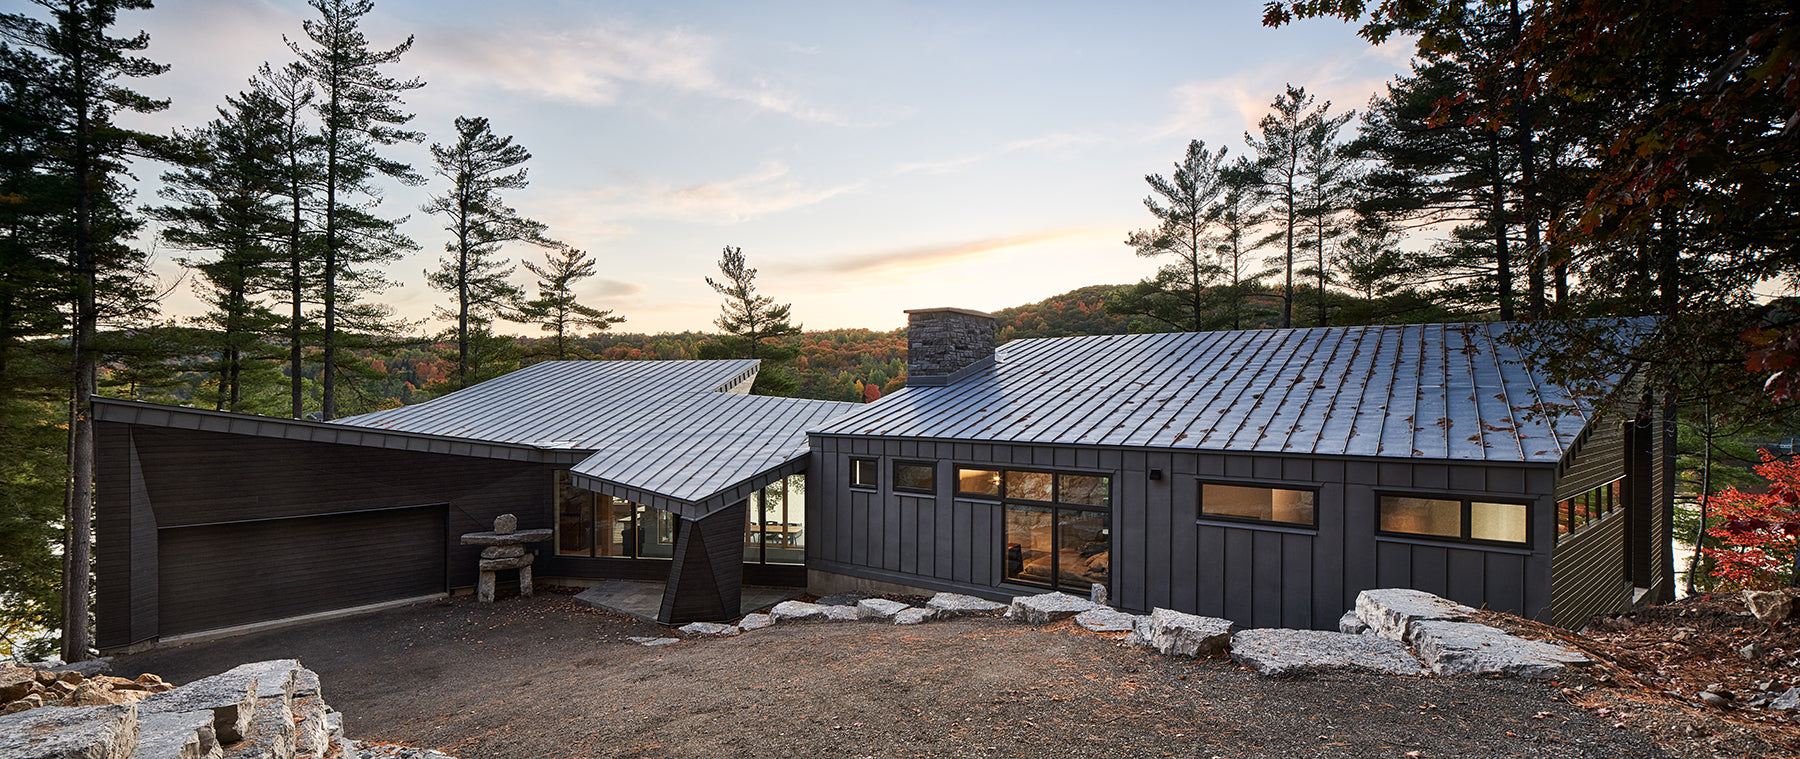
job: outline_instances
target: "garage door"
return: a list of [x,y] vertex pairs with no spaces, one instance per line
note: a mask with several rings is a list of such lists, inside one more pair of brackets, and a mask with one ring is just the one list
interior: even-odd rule
[[204,631],[443,592],[446,588],[446,505],[439,505],[159,529],[159,628],[164,636]]

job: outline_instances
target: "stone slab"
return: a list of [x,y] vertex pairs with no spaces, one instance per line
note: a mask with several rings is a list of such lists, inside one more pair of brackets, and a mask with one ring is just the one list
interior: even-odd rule
[[1426,620],[1411,623],[1412,636],[1409,641],[1430,670],[1437,675],[1488,674],[1532,678],[1549,678],[1561,675],[1568,666],[1585,665],[1592,662],[1584,654],[1555,644],[1518,638],[1493,627],[1474,623]]
[[509,546],[498,545],[484,547],[480,554],[480,559],[504,559],[520,557],[525,555],[526,550],[523,545],[513,545]]
[[769,615],[774,622],[779,624],[786,623],[826,621],[825,607],[811,603],[790,600],[779,603],[772,608]]
[[1358,670],[1400,675],[1417,675],[1423,672],[1422,664],[1408,652],[1402,643],[1381,637],[1339,632],[1289,629],[1252,629],[1238,632],[1231,638],[1230,655],[1233,660],[1269,677],[1290,677],[1332,670]]
[[548,540],[553,536],[553,529],[529,529],[503,535],[490,532],[481,532],[464,534],[460,536],[460,544],[465,545],[480,545],[485,546],[508,545],[520,545]]
[[1346,611],[1340,618],[1338,625],[1339,632],[1349,634],[1359,635],[1370,631],[1370,627],[1359,618],[1355,610],[1351,609]]
[[310,759],[323,756],[329,749],[331,744],[331,714],[335,714],[323,700],[314,695],[298,696],[293,700],[295,756]]
[[767,614],[758,613],[744,616],[738,623],[739,629],[746,632],[768,627],[774,624],[773,619]]
[[938,610],[946,616],[996,616],[1007,608],[1007,604],[995,602],[969,595],[939,592],[927,602],[927,606]]
[[1772,700],[1768,706],[1769,710],[1780,711],[1791,711],[1800,710],[1800,686],[1790,688]]
[[36,708],[0,717],[0,757],[12,759],[128,759],[136,747],[139,727],[136,706],[129,704],[77,707]]
[[860,619],[854,606],[833,605],[823,606],[826,621],[835,622],[854,622]]
[[113,658],[109,656],[85,660],[77,662],[57,664],[41,668],[45,671],[56,672],[75,672],[89,678],[101,675],[108,674],[111,670],[110,666]]
[[900,625],[916,625],[938,618],[940,613],[937,609],[914,607],[909,607],[893,615],[893,624]]
[[516,515],[509,513],[499,515],[495,518],[492,532],[498,535],[505,535],[516,534],[518,522]]
[[258,699],[256,711],[249,729],[241,741],[223,744],[222,759],[295,759],[296,735],[294,716],[290,700],[284,695],[279,693],[273,696]]
[[512,569],[520,569],[531,565],[535,557],[529,553],[517,557],[496,559],[481,559],[478,564],[478,569],[483,572],[488,572]]
[[[241,741],[249,728],[257,704],[258,682],[260,673],[245,665],[223,673],[204,678],[172,690],[150,696],[139,704],[139,714],[143,716],[166,712],[173,713],[207,710],[214,715],[214,729],[219,743],[226,744]],[[273,685],[278,694],[283,686]]]
[[213,716],[210,710],[151,714],[141,718],[137,746],[131,759],[217,759],[222,753],[213,728]]
[[868,594],[860,592],[851,591],[829,595],[820,598],[815,602],[824,606],[839,606],[854,607],[858,601],[869,598]]
[[1126,632],[1134,629],[1139,616],[1109,608],[1095,608],[1075,615],[1075,622],[1085,629],[1095,632]]
[[1164,655],[1196,657],[1223,654],[1228,647],[1235,624],[1228,620],[1189,614],[1163,608],[1155,608],[1150,616],[1150,645]]
[[1445,621],[1460,622],[1476,618],[1474,609],[1422,591],[1399,588],[1364,590],[1357,597],[1355,608],[1357,617],[1379,636],[1400,641],[1409,641],[1411,624],[1420,621]]
[[628,638],[631,641],[647,647],[657,647],[675,644],[680,642],[680,638],[664,637],[641,637],[633,636]]
[[676,628],[681,632],[688,635],[701,636],[727,637],[736,635],[743,631],[738,626],[708,622],[695,622]]
[[881,598],[868,598],[858,601],[856,606],[857,614],[860,619],[872,621],[891,621],[896,614],[910,607],[910,605],[900,602]]
[[1125,640],[1130,644],[1147,647],[1151,647],[1151,632],[1150,615],[1138,615],[1132,630]]
[[1058,592],[1053,592],[1039,595],[1015,597],[1008,609],[1008,616],[1015,622],[1026,624],[1044,624],[1072,617],[1082,612],[1097,608],[1103,608],[1089,600]]

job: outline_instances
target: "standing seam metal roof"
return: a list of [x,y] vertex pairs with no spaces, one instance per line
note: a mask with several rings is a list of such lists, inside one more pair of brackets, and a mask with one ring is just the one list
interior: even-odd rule
[[589,452],[593,454],[570,470],[577,475],[613,483],[692,505],[773,471],[807,454],[806,431],[858,408],[860,404],[722,393],[754,377],[759,363],[754,360],[713,361],[566,361],[541,363],[427,402],[338,420],[336,424]]
[[1019,340],[1000,347],[993,367],[945,387],[910,387],[817,429],[820,434],[869,435],[986,441],[1533,463],[1556,463],[1593,416],[1587,403],[1534,374],[1504,340],[1509,324],[1472,323],[1126,335]]

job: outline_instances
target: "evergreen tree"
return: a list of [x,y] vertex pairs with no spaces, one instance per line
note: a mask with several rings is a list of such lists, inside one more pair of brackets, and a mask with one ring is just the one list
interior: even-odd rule
[[278,69],[264,63],[252,83],[257,91],[280,106],[282,115],[277,134],[279,172],[277,193],[286,207],[285,235],[280,242],[282,277],[279,290],[281,307],[286,313],[282,334],[287,344],[288,399],[289,415],[298,420],[304,413],[304,351],[308,338],[317,330],[307,307],[320,304],[317,282],[320,278],[318,248],[319,237],[309,221],[310,211],[323,181],[321,139],[304,116],[314,106],[315,92],[304,68],[295,63]]
[[575,283],[596,274],[596,263],[583,251],[565,247],[547,249],[545,265],[541,267],[529,261],[524,263],[525,267],[538,277],[538,298],[525,302],[523,310],[524,318],[553,335],[553,356],[558,361],[578,356],[577,347],[570,342],[571,334],[576,329],[606,330],[615,324],[625,321],[624,317],[613,315],[612,311],[597,309],[579,303],[572,289]]
[[452,145],[433,144],[431,148],[437,175],[449,182],[447,193],[433,196],[422,210],[443,217],[451,238],[444,246],[450,256],[440,259],[440,268],[426,274],[428,284],[455,297],[455,309],[437,308],[438,317],[454,319],[453,331],[457,353],[457,389],[486,378],[471,352],[471,329],[488,329],[494,319],[517,313],[524,292],[507,280],[515,268],[498,255],[503,244],[521,242],[552,249],[564,247],[546,236],[545,224],[523,217],[502,202],[501,191],[527,187],[527,172],[522,166],[531,156],[526,149],[492,133],[486,117],[459,117],[454,120],[459,139]]
[[725,246],[719,265],[721,280],[706,277],[707,284],[726,299],[714,323],[729,336],[722,344],[726,355],[764,360],[753,391],[769,395],[790,395],[798,382],[780,366],[798,355],[798,351],[771,341],[799,334],[802,327],[791,323],[790,304],[775,304],[772,298],[757,293],[755,283],[756,269],[748,267],[740,248]]
[[176,204],[146,210],[150,217],[163,223],[162,239],[177,249],[207,254],[204,258],[178,259],[197,274],[193,288],[212,310],[194,320],[202,330],[199,354],[208,358],[197,370],[218,375],[215,409],[241,411],[248,365],[271,359],[265,337],[278,330],[284,321],[261,301],[264,293],[281,289],[283,257],[279,247],[287,235],[281,192],[281,130],[287,116],[284,107],[264,90],[254,89],[229,99],[216,120],[185,137],[196,154],[186,167],[163,174],[162,197]]
[[1273,205],[1273,220],[1279,228],[1272,238],[1284,243],[1281,327],[1287,328],[1293,325],[1294,281],[1298,231],[1306,212],[1303,190],[1303,175],[1308,138],[1322,121],[1330,106],[1330,102],[1314,107],[1314,98],[1305,94],[1304,88],[1288,85],[1284,93],[1272,103],[1272,112],[1259,122],[1260,138],[1246,132],[1245,143],[1257,154],[1256,164],[1266,196]]
[[1341,141],[1339,134],[1343,126],[1355,116],[1354,110],[1338,116],[1327,116],[1322,112],[1305,136],[1303,162],[1301,169],[1305,238],[1302,245],[1313,253],[1313,260],[1308,272],[1316,278],[1315,326],[1328,326],[1327,290],[1333,279],[1331,243],[1346,232],[1345,213],[1353,207],[1360,167],[1356,153]]
[[1225,188],[1221,170],[1227,149],[1208,151],[1201,140],[1191,140],[1171,177],[1153,174],[1144,177],[1154,193],[1142,202],[1159,222],[1155,228],[1131,232],[1126,241],[1140,257],[1155,258],[1172,255],[1176,261],[1160,268],[1157,275],[1123,294],[1111,305],[1117,313],[1140,314],[1162,321],[1178,330],[1197,331],[1211,327],[1209,295],[1224,272],[1216,257],[1217,242],[1212,232],[1219,215],[1218,201]]
[[116,80],[157,75],[168,68],[132,54],[148,47],[148,36],[141,32],[129,39],[109,36],[119,11],[150,8],[148,0],[33,0],[49,14],[50,22],[17,13],[0,14],[0,38],[28,49],[11,50],[7,60],[35,59],[21,67],[41,77],[31,83],[32,95],[41,99],[42,134],[53,161],[44,168],[60,180],[68,220],[66,250],[69,279],[71,379],[68,450],[71,473],[66,500],[62,657],[72,662],[89,656],[94,436],[91,399],[95,392],[100,353],[97,337],[101,317],[140,311],[146,296],[143,282],[147,274],[142,254],[124,244],[139,224],[127,211],[128,190],[120,181],[130,157],[152,148],[153,137],[116,126],[112,117],[121,111],[154,112],[167,106],[128,89]]
[[1259,235],[1259,230],[1269,221],[1270,215],[1263,203],[1260,173],[1248,158],[1239,157],[1234,163],[1221,169],[1223,196],[1217,207],[1217,224],[1220,231],[1217,252],[1226,283],[1220,286],[1218,300],[1232,329],[1244,329],[1248,324],[1260,322],[1267,309],[1256,302],[1266,295],[1261,280],[1271,272],[1264,268],[1253,268],[1253,253],[1269,244],[1273,238]]
[[[381,291],[388,283],[378,272],[365,267],[398,259],[401,251],[418,248],[414,242],[397,231],[401,220],[383,219],[369,212],[380,196],[373,182],[384,176],[412,186],[424,181],[408,164],[381,156],[377,148],[422,140],[422,133],[403,129],[413,116],[402,111],[401,93],[424,86],[419,79],[398,80],[382,75],[380,68],[397,62],[413,45],[413,37],[388,50],[372,50],[359,27],[361,18],[373,9],[373,0],[308,0],[321,16],[302,25],[314,48],[289,40],[289,45],[319,95],[316,107],[321,119],[319,150],[323,154],[320,241],[320,296],[322,312],[321,417],[327,421],[337,416],[340,349],[357,341],[347,339],[346,332],[378,333],[391,328],[389,310],[356,300],[360,296]],[[357,196],[374,199],[366,205],[355,201]]]

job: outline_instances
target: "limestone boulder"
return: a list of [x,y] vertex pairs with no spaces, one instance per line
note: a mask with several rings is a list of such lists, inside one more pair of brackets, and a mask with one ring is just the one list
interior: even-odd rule
[[1369,625],[1362,621],[1355,609],[1346,611],[1340,618],[1338,625],[1339,632],[1347,634],[1360,635],[1370,631]]
[[1136,628],[1138,616],[1106,607],[1100,607],[1081,612],[1075,615],[1076,624],[1091,632],[1128,632]]
[[778,624],[804,622],[819,622],[826,621],[825,607],[816,604],[797,601],[783,601],[772,608],[769,614],[773,621]]
[[768,627],[774,624],[773,619],[767,614],[756,613],[744,616],[738,623],[739,629],[746,632]]
[[1743,596],[1747,608],[1761,623],[1772,626],[1782,623],[1792,615],[1794,608],[1794,597],[1787,592],[1781,591],[1767,591],[1745,590]]
[[1591,660],[1579,652],[1555,644],[1518,638],[1493,627],[1476,623],[1426,620],[1412,623],[1410,642],[1431,672],[1438,675],[1496,675],[1531,678],[1550,678],[1562,675],[1568,667],[1590,664]]
[[1419,675],[1423,670],[1420,661],[1412,656],[1400,642],[1376,636],[1337,632],[1290,629],[1252,629],[1237,632],[1230,641],[1230,656],[1232,660],[1269,677],[1291,677],[1335,670],[1357,670],[1399,675]]
[[494,521],[493,532],[497,535],[509,535],[517,532],[518,521],[516,515],[508,513],[497,516]]
[[1441,621],[1460,622],[1476,618],[1474,609],[1422,591],[1400,588],[1364,590],[1357,597],[1355,609],[1357,617],[1379,636],[1398,641],[1408,641],[1411,625],[1420,621]]
[[835,605],[823,605],[826,621],[835,622],[854,622],[860,619],[857,611],[853,606]]
[[893,623],[897,625],[916,625],[938,618],[940,614],[939,610],[930,608],[910,607],[893,614]]
[[990,616],[997,615],[1006,609],[1008,605],[968,595],[949,593],[937,593],[926,603],[929,608],[937,609],[944,616]]
[[136,748],[139,732],[137,708],[131,704],[32,709],[0,717],[0,756],[9,759],[128,759]]
[[857,602],[856,608],[859,619],[873,621],[891,622],[895,615],[911,607],[907,604],[901,602],[880,598],[866,598]]
[[296,745],[296,735],[294,715],[289,697],[278,690],[276,695],[260,698],[249,729],[241,741],[223,745],[222,759],[295,759]]
[[489,559],[481,559],[478,563],[478,569],[483,572],[488,572],[511,569],[519,569],[530,566],[535,558],[532,554],[521,553],[521,555],[509,558]]
[[666,637],[646,637],[632,636],[627,639],[631,641],[647,647],[658,647],[676,644],[680,642],[680,638]]
[[1222,654],[1227,650],[1235,624],[1228,620],[1194,615],[1163,608],[1155,608],[1150,616],[1150,645],[1164,655],[1196,657]]
[[141,720],[137,747],[133,755],[134,759],[217,759],[222,753],[213,728],[212,714],[208,711],[194,711],[152,714],[144,716]]
[[725,637],[734,636],[743,632],[738,626],[707,622],[694,622],[677,628],[681,632],[690,636],[711,637]]
[[1085,611],[1102,607],[1089,600],[1059,592],[1052,592],[1038,595],[1015,597],[1008,609],[1008,616],[1016,623],[1040,625],[1068,618]]
[[512,545],[508,546],[485,546],[480,553],[480,559],[504,559],[517,558],[525,555],[526,549],[521,545]]

